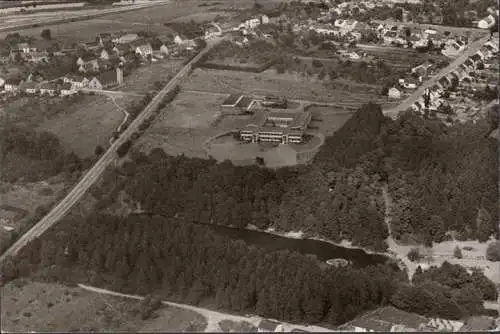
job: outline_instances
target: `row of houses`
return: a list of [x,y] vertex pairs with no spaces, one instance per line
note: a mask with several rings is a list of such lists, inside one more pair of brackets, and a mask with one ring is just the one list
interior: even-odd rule
[[[455,70],[443,77],[439,79],[437,83],[432,86],[426,93],[429,97],[429,106],[430,110],[436,110],[445,103],[443,96],[444,92],[455,85],[462,83],[471,83],[475,80],[473,78],[478,70],[486,67],[484,63],[498,55],[499,49],[498,41],[487,41],[475,54],[471,56]],[[422,112],[425,108],[425,99],[423,95],[413,104],[412,109],[417,112]]]
[[36,81],[17,79],[10,79],[4,80],[0,78],[0,92],[13,94],[22,93],[33,95],[37,94],[42,95],[54,96],[58,95],[63,96],[67,96],[75,94],[80,90],[86,88],[93,90],[100,90],[112,88],[123,84],[123,73],[120,67],[115,69],[103,72],[91,77],[80,76],[69,74],[61,78],[49,81],[36,82]]
[[493,331],[498,328],[495,323],[495,319],[484,316],[476,316],[470,317],[464,321],[452,320],[437,318],[429,318],[416,314],[400,310],[392,306],[388,306],[371,311],[345,324],[338,327],[337,330],[343,331],[360,332],[415,332],[419,331],[430,332],[464,332],[487,331]]

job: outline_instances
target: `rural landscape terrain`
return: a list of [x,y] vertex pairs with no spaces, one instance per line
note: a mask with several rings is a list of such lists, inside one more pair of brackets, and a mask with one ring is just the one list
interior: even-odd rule
[[494,0],[411,0],[326,1],[187,0],[55,1],[0,1],[0,275],[2,331],[105,331],[190,332],[467,331],[499,330],[500,253],[499,210],[498,3]]

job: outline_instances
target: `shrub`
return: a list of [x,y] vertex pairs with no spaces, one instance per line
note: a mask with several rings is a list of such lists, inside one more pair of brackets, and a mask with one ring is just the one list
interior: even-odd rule
[[500,260],[500,241],[495,241],[489,245],[486,251],[486,256],[487,260],[494,262],[499,262]]
[[413,248],[408,252],[407,256],[410,261],[415,262],[421,259],[422,256],[421,255],[419,249],[415,248]]
[[458,259],[462,259],[463,257],[462,252],[459,246],[456,246],[454,250],[454,257]]

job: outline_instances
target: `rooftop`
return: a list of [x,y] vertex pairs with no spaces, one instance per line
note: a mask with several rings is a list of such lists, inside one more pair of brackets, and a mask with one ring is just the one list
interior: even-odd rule
[[425,317],[415,314],[403,311],[390,306],[377,309],[349,322],[345,325],[352,327],[353,326],[359,327],[375,331],[390,331],[393,326],[399,326],[403,325],[406,329],[418,329],[423,325],[424,325],[429,321]]
[[243,96],[242,94],[231,94],[222,104],[222,106],[232,106],[236,104]]
[[280,323],[269,320],[263,319],[259,324],[258,326],[259,328],[260,329],[273,332],[279,324]]

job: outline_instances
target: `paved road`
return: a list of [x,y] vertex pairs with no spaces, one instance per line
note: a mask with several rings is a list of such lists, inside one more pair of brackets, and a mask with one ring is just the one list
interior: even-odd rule
[[52,17],[48,19],[43,19],[27,23],[13,24],[4,26],[0,26],[0,32],[12,31],[30,28],[33,27],[40,27],[44,26],[70,22],[86,20],[95,18],[106,15],[113,14],[146,8],[149,7],[166,4],[170,2],[169,0],[162,1],[157,1],[149,3],[143,3],[135,5],[125,6],[116,6],[113,8],[100,10],[99,13],[91,13],[70,15],[62,17]]
[[96,94],[103,95],[111,97],[118,97],[129,96],[142,97],[146,95],[147,94],[141,94],[134,92],[116,91],[92,89],[84,88],[80,90],[80,91],[84,93],[94,93]]
[[210,41],[206,48],[204,49],[176,74],[156,96],[152,100],[122,134],[109,148],[90,170],[81,179],[65,198],[57,205],[41,220],[22,236],[5,252],[0,257],[0,262],[9,256],[14,256],[26,245],[34,239],[40,236],[59,220],[65,216],[73,206],[98,179],[104,171],[117,156],[116,151],[120,145],[126,142],[137,129],[142,122],[150,116],[152,112],[156,110],[158,106],[168,92],[172,90],[185,75],[189,73],[193,63],[197,61],[214,46],[222,40],[220,39]]
[[411,107],[424,93],[424,91],[434,85],[440,79],[455,70],[460,65],[465,62],[468,58],[478,51],[488,40],[490,36],[486,36],[470,44],[462,54],[446,67],[444,68],[437,74],[429,80],[423,83],[420,87],[401,103],[395,108],[387,109],[383,111],[385,115],[390,117],[394,119],[397,118],[399,112],[407,109]]

